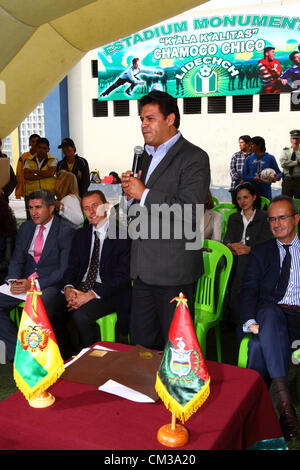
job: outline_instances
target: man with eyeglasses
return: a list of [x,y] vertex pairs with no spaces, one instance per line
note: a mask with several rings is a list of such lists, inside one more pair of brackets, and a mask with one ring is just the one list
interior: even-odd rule
[[271,378],[271,384],[274,391],[283,434],[286,440],[293,440],[297,438],[298,423],[289,392],[287,379],[291,356],[291,348],[293,341],[300,340],[300,241],[295,229],[300,219],[297,205],[293,199],[282,194],[272,200],[268,209],[268,218],[274,238],[253,247],[249,257],[249,261],[240,290],[241,322],[244,332],[252,332],[252,337],[248,344],[248,363],[246,367],[257,370],[268,383]]

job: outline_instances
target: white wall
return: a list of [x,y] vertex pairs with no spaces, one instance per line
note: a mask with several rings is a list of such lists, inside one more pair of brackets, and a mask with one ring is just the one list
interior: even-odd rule
[[[97,168],[100,172],[101,178],[113,170],[120,174],[124,171],[131,168],[134,146],[143,144],[136,100],[130,101],[130,117],[113,117],[113,101],[108,102],[109,117],[93,117],[92,108],[92,99],[97,98],[98,88],[98,78],[91,78],[91,60],[97,60],[97,50],[89,52],[71,71],[68,76],[69,112],[70,136],[76,143],[78,154],[84,157],[88,160],[91,170]],[[238,140],[239,136],[244,134],[259,135],[265,138],[267,151],[275,156],[279,165],[279,157],[281,149],[289,143],[289,131],[299,127],[300,112],[290,112],[290,94],[280,94],[280,112],[259,112],[259,95],[253,95],[253,113],[232,113],[232,96],[226,96],[226,114],[207,114],[207,98],[202,98],[202,113],[197,115],[183,115],[183,99],[178,100],[179,108],[181,112],[181,123],[180,130],[187,139],[203,148],[210,155],[212,184],[228,187],[230,183],[229,172],[229,165],[232,154],[239,149]]]

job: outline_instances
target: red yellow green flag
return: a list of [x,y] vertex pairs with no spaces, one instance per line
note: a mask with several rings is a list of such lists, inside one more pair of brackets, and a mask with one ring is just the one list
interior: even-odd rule
[[177,300],[176,310],[169,331],[169,336],[157,374],[155,389],[169,411],[184,423],[203,404],[210,394],[210,377],[208,373],[188,308],[187,300],[181,292],[179,296],[172,300]]
[[42,292],[36,290],[35,285],[33,281],[31,288],[28,292],[23,310],[18,333],[16,349],[14,360],[14,378],[17,386],[28,401],[32,400],[48,389],[60,376],[64,371],[64,364],[51,326],[46,313],[41,297]]

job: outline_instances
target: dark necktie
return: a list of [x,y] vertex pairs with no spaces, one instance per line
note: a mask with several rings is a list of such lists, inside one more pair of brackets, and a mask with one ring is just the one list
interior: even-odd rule
[[[294,169],[294,167],[290,167],[289,170],[289,175],[293,175]],[[296,160],[296,156],[295,152],[293,152],[291,158],[292,161],[295,161]]]
[[288,285],[290,275],[291,261],[291,255],[289,251],[289,246],[291,245],[283,245],[284,250],[285,248],[286,254],[282,264],[280,275],[277,285],[275,289],[274,297],[277,303],[278,302],[284,297],[284,296],[286,292]]
[[86,280],[84,282],[81,290],[84,292],[90,291],[93,287],[96,281],[97,276],[99,268],[99,264],[100,240],[96,231],[94,233],[95,237],[93,250],[89,268]]

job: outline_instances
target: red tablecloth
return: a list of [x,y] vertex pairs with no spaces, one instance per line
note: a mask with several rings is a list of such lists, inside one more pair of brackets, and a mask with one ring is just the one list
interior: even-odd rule
[[[62,449],[148,450],[165,449],[156,439],[157,430],[163,425],[171,422],[171,415],[160,400],[154,404],[135,403],[113,395],[98,391],[96,387],[60,379],[49,390],[56,398],[54,405],[45,409],[37,409],[31,408],[21,393],[16,393],[0,403],[0,449]],[[259,374],[254,371],[229,365],[206,361],[211,380],[211,392],[207,401],[185,424],[190,433],[190,439],[184,450],[202,450],[247,449],[258,441],[282,437],[282,433],[267,389]],[[99,343],[104,346],[127,351],[127,346],[110,343]]]

